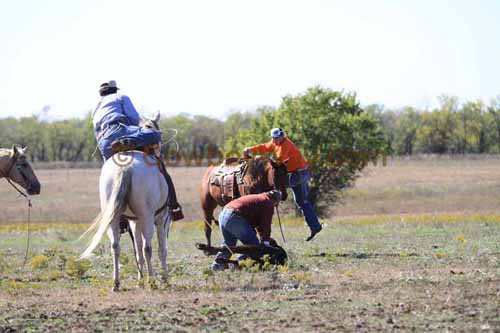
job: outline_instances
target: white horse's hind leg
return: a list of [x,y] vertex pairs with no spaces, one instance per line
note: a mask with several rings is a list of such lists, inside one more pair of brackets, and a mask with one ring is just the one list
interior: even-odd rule
[[140,281],[143,277],[144,266],[143,243],[142,230],[141,232],[140,224],[135,222],[130,222],[130,226],[134,237],[134,244],[136,257],[136,261],[138,268],[138,280]]
[[150,279],[153,275],[153,271],[151,259],[152,259],[152,240],[154,232],[154,216],[147,216],[144,222],[143,228],[144,242],[145,240],[144,248],[144,252],[146,259],[146,263],[148,271],[148,279]]
[[158,221],[157,229],[158,247],[158,253],[161,265],[162,272],[161,273],[163,282],[167,282],[167,262],[166,262],[168,250],[167,237],[170,224],[171,221],[169,216]]
[[113,221],[107,231],[108,238],[110,239],[111,244],[111,248],[113,259],[113,277],[114,283],[112,291],[118,291],[120,286],[119,273],[119,267],[120,245],[119,246],[120,237],[119,224]]

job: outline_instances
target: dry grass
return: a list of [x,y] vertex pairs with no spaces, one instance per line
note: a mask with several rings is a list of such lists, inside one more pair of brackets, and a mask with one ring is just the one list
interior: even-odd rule
[[423,158],[388,160],[387,166],[369,166],[357,181],[355,187],[347,191],[343,206],[339,205],[333,210],[337,216],[359,215],[406,214],[434,213],[439,212],[479,212],[500,211],[499,199],[500,195],[500,158],[496,157],[473,158],[469,157],[430,157]]
[[[122,293],[110,293],[112,268],[108,242],[103,241],[86,274],[80,278],[70,275],[60,260],[75,257],[83,245],[73,242],[79,233],[66,229],[38,231],[32,235],[32,259],[45,257],[49,260],[36,268],[22,265],[25,240],[20,232],[0,232],[0,241],[4,245],[0,271],[0,331],[100,331],[121,330],[144,331],[271,331],[281,330],[294,331],[386,331],[395,329],[425,331],[498,329],[500,311],[500,223],[463,220],[451,223],[433,222],[424,223],[412,222],[360,224],[355,221],[328,225],[313,243],[304,243],[304,227],[286,225],[287,249],[290,259],[288,267],[261,271],[248,270],[211,273],[206,269],[211,260],[194,248],[193,243],[202,237],[196,228],[174,228],[169,239],[169,284],[159,284],[157,289],[137,287],[131,248],[127,237],[122,243]],[[159,264],[155,255],[154,262],[157,272]]]
[[[403,214],[475,212],[499,212],[500,184],[500,159],[491,157],[477,158],[463,158],[429,157],[424,158],[388,160],[387,166],[369,166],[357,181],[355,187],[347,191],[344,200],[333,208],[334,215],[339,217],[371,215],[396,215]],[[32,198],[33,202],[32,221],[47,223],[89,223],[98,212],[98,187],[99,169],[56,169],[52,170],[36,170],[42,185],[42,194]],[[180,167],[169,169],[175,183],[186,217],[185,221],[202,220],[202,214],[199,204],[199,183],[205,168],[201,167]],[[27,211],[25,202],[5,183],[0,189],[2,209],[0,213],[0,224],[25,221]],[[285,206],[291,207],[291,198]]]
[[[35,171],[42,185],[42,195],[32,197],[33,207],[31,218],[33,222],[42,223],[88,223],[96,216],[99,210],[99,199],[98,184],[100,169],[47,169]],[[201,210],[199,206],[199,195],[198,189],[204,168],[192,167],[193,168],[180,167],[168,169],[177,188],[178,194],[184,209],[186,221],[201,219]],[[27,208],[26,202],[6,183],[0,189],[0,195],[2,207],[0,214],[0,224],[22,222],[26,220]]]
[[[207,268],[211,260],[194,248],[193,243],[203,240],[198,203],[198,182],[203,172],[203,168],[175,168],[171,170],[189,221],[174,224],[169,237],[169,283],[150,289],[137,287],[134,263],[128,237],[122,240],[122,293],[110,293],[112,268],[108,241],[104,239],[85,274],[75,274],[70,265],[85,245],[74,241],[97,212],[97,192],[98,170],[37,170],[43,186],[41,196],[34,198],[33,220],[30,263],[23,265],[25,245],[25,203],[6,185],[0,189],[2,209],[0,220],[0,332],[21,331],[197,331],[366,331],[500,331],[500,210],[496,207],[500,193],[500,160],[496,158],[466,159],[444,159],[390,160],[387,167],[370,167],[346,196],[344,205],[335,208],[335,217],[324,220],[325,228],[312,243],[303,242],[307,230],[298,219],[288,218],[284,226],[287,242],[284,246],[289,254],[289,266],[262,271],[247,270],[211,273]],[[220,241],[220,232],[214,232],[214,242]],[[158,272],[158,260],[155,256],[154,264]],[[276,225],[273,234],[279,239]]]

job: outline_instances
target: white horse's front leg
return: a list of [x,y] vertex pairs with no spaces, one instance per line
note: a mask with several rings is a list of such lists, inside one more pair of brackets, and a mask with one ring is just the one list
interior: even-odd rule
[[107,231],[108,238],[110,239],[111,244],[111,248],[113,259],[113,277],[114,283],[112,291],[119,291],[120,284],[119,275],[119,265],[120,247],[119,243],[120,239],[119,223],[113,221]]
[[162,272],[161,273],[163,282],[167,282],[167,260],[166,262],[168,251],[168,245],[167,238],[168,232],[170,225],[171,220],[170,215],[163,219],[163,221],[159,219],[157,228],[158,248],[158,253],[161,265]]

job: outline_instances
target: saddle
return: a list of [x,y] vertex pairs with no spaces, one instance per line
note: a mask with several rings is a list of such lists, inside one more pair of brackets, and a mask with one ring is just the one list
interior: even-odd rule
[[221,195],[220,199],[225,204],[244,194],[244,177],[248,165],[247,160],[232,157],[225,160],[215,171],[210,180],[210,184],[220,188]]
[[135,150],[142,151],[147,154],[154,154],[156,148],[158,148],[158,143],[152,144],[144,144],[143,141],[136,138],[128,137],[124,137],[116,140],[112,142],[111,147],[113,154],[120,152],[130,151]]

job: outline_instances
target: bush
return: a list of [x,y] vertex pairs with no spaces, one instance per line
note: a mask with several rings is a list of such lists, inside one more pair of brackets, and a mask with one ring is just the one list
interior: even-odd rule
[[248,129],[242,130],[227,140],[226,151],[240,153],[245,146],[249,146],[269,140],[269,130],[274,127],[281,127],[289,138],[294,142],[304,155],[307,160],[312,173],[310,184],[309,200],[314,204],[319,213],[327,213],[328,209],[339,200],[344,189],[353,185],[356,178],[361,170],[370,162],[376,163],[378,158],[385,156],[386,143],[379,123],[370,113],[366,112],[360,107],[355,95],[323,88],[318,86],[308,89],[305,93],[294,96],[284,96],[279,109],[263,112],[259,118],[254,119]]
[[69,276],[82,279],[90,268],[90,261],[86,259],[77,260],[77,259],[71,257],[67,259],[66,264],[66,272]]
[[47,268],[49,263],[49,259],[47,256],[43,255],[38,255],[34,257],[33,257],[30,262],[30,266],[32,270],[37,270]]

